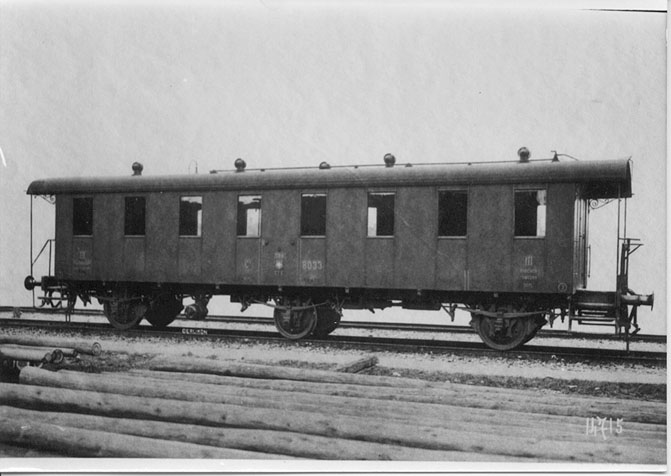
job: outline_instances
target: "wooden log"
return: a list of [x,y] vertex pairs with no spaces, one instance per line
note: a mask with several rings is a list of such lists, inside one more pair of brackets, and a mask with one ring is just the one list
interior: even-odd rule
[[237,362],[205,359],[199,358],[191,358],[184,360],[158,358],[148,362],[148,368],[155,370],[164,370],[184,372],[207,373],[211,374],[269,379],[296,380],[345,384],[368,385],[391,387],[428,387],[428,382],[417,379],[400,378],[351,374],[346,373],[311,369],[301,369],[268,365],[250,364],[241,364]]
[[31,458],[60,457],[58,453],[46,451],[42,451],[29,447],[24,447],[6,443],[0,443],[0,458]]
[[[553,427],[554,438],[575,440],[585,426],[584,418],[548,417],[544,415],[531,415],[510,410],[482,411],[471,409],[465,412],[463,408],[442,404],[429,404],[410,402],[375,401],[371,399],[268,390],[249,389],[191,382],[187,384],[181,382],[113,374],[90,374],[62,370],[55,372],[34,368],[26,368],[20,372],[20,382],[24,384],[65,388],[157,398],[230,404],[328,414],[335,418],[341,415],[360,416],[401,421],[429,427],[433,426],[474,431],[486,431],[493,425],[499,424],[509,427],[530,427],[532,432],[535,427]],[[646,437],[645,433],[639,435],[634,428],[628,428],[627,436]]]
[[47,351],[52,353],[52,360],[54,357],[54,355],[60,356],[61,361],[63,357],[77,357],[77,350],[70,348],[62,348],[54,346],[50,347],[31,346],[23,345],[10,344],[6,344],[1,346],[3,348],[12,349],[31,350],[36,351],[43,352]]
[[[254,430],[239,428],[222,428],[188,425],[158,421],[128,419],[69,413],[47,412],[11,408],[11,417],[23,421],[40,421],[55,425],[133,435],[159,439],[176,440],[190,443],[302,458],[336,460],[368,460],[433,461],[511,461],[511,457],[450,451],[438,451],[320,436],[269,430]],[[524,458],[512,458],[512,461],[529,461]]]
[[[59,364],[64,360],[65,354],[61,349],[51,349],[47,351],[47,348],[20,346],[8,345],[0,346],[0,355],[3,355],[10,359],[23,362],[42,363],[50,363]],[[38,360],[41,354],[43,356],[41,360]]]
[[131,374],[162,378],[172,381],[181,380],[192,382],[204,382],[229,386],[287,391],[299,391],[348,397],[371,398],[381,400],[444,404],[470,408],[469,413],[475,409],[500,411],[505,410],[518,411],[523,408],[526,413],[538,413],[560,417],[579,417],[583,419],[597,416],[602,417],[622,418],[631,423],[666,424],[666,404],[661,402],[644,402],[636,400],[616,399],[606,399],[544,392],[526,391],[509,392],[505,389],[498,393],[496,388],[456,384],[453,386],[427,387],[420,389],[398,387],[394,388],[345,384],[341,385],[326,383],[236,378],[224,376],[175,372],[143,371],[132,371]]
[[17,361],[36,362],[52,362],[52,353],[44,350],[38,350],[4,346],[0,346],[0,359],[8,359]]
[[0,442],[31,447],[41,451],[56,452],[62,455],[84,457],[166,458],[211,458],[234,459],[267,459],[273,457],[266,454],[172,441],[69,427],[33,421],[20,421],[4,415],[0,417]]
[[[18,346],[3,346],[0,350],[0,355],[10,356],[9,358],[22,362],[41,363],[48,363],[59,364],[63,362],[65,355],[61,349],[52,349],[46,352],[46,348]],[[44,357],[40,360],[37,360],[41,354]]]
[[12,344],[29,346],[42,347],[61,348],[61,350],[72,349],[81,354],[85,354],[97,356],[101,354],[102,348],[98,342],[89,343],[85,342],[61,340],[44,339],[36,337],[14,336],[0,336],[0,344]]
[[55,349],[51,351],[51,358],[49,362],[51,363],[58,364],[62,363],[64,359],[64,354],[62,350],[58,349]]
[[375,356],[360,359],[354,362],[339,366],[334,370],[338,372],[355,373],[361,372],[363,370],[373,367],[379,363],[379,359]]
[[136,397],[105,393],[23,385],[6,383],[0,386],[0,404],[22,408],[40,408],[46,411],[57,410],[66,406],[70,412],[108,416],[155,420],[218,427],[234,427],[284,431],[437,450],[492,453],[502,455],[532,457],[546,460],[597,461],[616,463],[647,463],[662,464],[665,460],[664,452],[649,446],[637,446],[635,451],[629,446],[619,445],[616,438],[602,442],[598,441],[590,443],[552,440],[550,431],[542,438],[510,435],[506,432],[499,434],[449,430],[410,425],[362,417],[341,416],[337,420],[324,415],[295,411],[286,411],[221,404],[187,402],[174,400]]
[[375,385],[372,380],[366,386],[355,383],[331,383],[324,381],[303,381],[297,380],[289,381],[273,379],[250,378],[209,373],[200,373],[189,370],[183,372],[175,369],[167,371],[140,369],[134,369],[129,372],[137,375],[150,374],[169,379],[179,378],[185,380],[236,385],[250,387],[295,390],[318,393],[355,396],[368,391],[367,387],[374,387],[371,393],[377,394],[380,399],[398,400],[404,399],[422,402],[440,402],[447,395],[471,396],[474,391],[479,395],[487,395],[487,401],[498,401],[502,399],[508,401],[517,401],[521,399],[542,403],[552,401],[562,405],[579,400],[614,406],[630,403],[635,406],[652,413],[659,413],[659,407],[666,407],[663,402],[622,399],[613,399],[590,396],[565,394],[552,391],[527,389],[520,389],[437,382],[424,382],[424,387],[403,387],[385,388]]

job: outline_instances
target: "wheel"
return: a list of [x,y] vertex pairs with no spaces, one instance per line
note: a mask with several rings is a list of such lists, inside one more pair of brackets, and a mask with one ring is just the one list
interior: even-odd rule
[[138,324],[147,312],[148,306],[140,302],[127,299],[117,296],[112,300],[105,300],[103,307],[103,311],[105,315],[114,328],[121,330],[129,329]]
[[149,308],[144,316],[144,317],[152,326],[162,328],[167,326],[175,320],[183,308],[181,301],[175,295],[164,295],[154,298],[150,303]]
[[276,327],[282,336],[292,340],[297,340],[305,337],[311,334],[315,329],[317,322],[317,314],[314,308],[309,308],[300,310],[284,309],[276,308],[274,312],[274,319]]
[[324,338],[338,327],[341,319],[341,315],[336,310],[324,307],[320,307],[317,311],[317,323],[313,332],[313,335],[319,338]]
[[506,319],[500,318],[494,318],[483,316],[477,316],[476,326],[478,333],[485,344],[489,347],[493,349],[502,351],[511,350],[521,345],[533,336],[529,337],[529,318],[510,318]]

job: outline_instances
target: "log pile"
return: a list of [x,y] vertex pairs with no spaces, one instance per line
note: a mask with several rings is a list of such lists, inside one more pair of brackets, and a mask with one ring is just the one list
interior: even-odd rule
[[0,383],[0,452],[30,448],[34,452],[74,456],[183,458],[377,460],[435,461],[582,462],[640,464],[664,464],[666,460],[666,412],[665,403],[594,398],[535,391],[428,382],[422,380],[365,375],[353,372],[376,361],[368,359],[331,371],[292,368],[203,359],[175,360],[155,359],[147,369],[121,373],[92,374],[62,370],[56,372],[33,367],[22,368],[19,384]]
[[27,365],[40,366],[44,364],[61,364],[65,358],[75,358],[80,354],[86,354],[96,356],[100,355],[102,351],[101,345],[96,342],[91,344],[83,342],[67,341],[53,341],[32,337],[10,336],[0,336],[0,362],[9,366],[23,367]]

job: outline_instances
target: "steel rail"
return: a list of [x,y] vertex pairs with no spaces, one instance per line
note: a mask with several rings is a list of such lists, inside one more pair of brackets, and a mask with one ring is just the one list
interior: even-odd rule
[[666,366],[666,352],[629,351],[609,349],[528,345],[516,350],[503,352],[490,349],[481,342],[396,338],[331,335],[324,339],[307,339],[296,341],[289,340],[279,336],[277,332],[203,328],[193,327],[170,327],[159,330],[149,325],[142,325],[123,331],[111,328],[108,323],[90,323],[43,320],[0,319],[0,327],[25,327],[50,328],[65,331],[98,332],[135,338],[152,337],[165,337],[189,339],[204,339],[215,340],[220,339],[251,340],[289,346],[311,346],[339,347],[407,353],[460,354],[500,357],[518,360],[521,356],[538,360],[591,361],[626,362],[660,366]]
[[[363,321],[359,322],[349,321],[342,321],[338,327],[345,329],[363,329],[372,330],[377,329],[395,331],[450,333],[474,334],[475,332],[470,326],[411,323],[398,323]],[[589,332],[579,332],[557,329],[542,329],[538,332],[537,337],[569,339],[618,341],[624,341],[624,337],[613,333],[608,334]],[[205,321],[216,322],[244,324],[274,325],[273,318],[253,316],[242,316],[208,315]],[[27,312],[62,315],[63,310],[56,308],[42,308],[22,307],[0,306],[0,312],[11,312],[17,308],[21,313]],[[645,334],[630,335],[630,342],[666,343],[667,335]],[[87,310],[78,310],[72,315],[87,316],[103,316],[102,311],[85,309]],[[174,322],[195,322],[180,315]]]

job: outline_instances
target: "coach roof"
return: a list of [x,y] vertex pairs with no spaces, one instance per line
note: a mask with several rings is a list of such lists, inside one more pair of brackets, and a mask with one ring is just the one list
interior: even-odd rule
[[397,165],[393,167],[375,166],[356,166],[320,168],[261,169],[197,175],[56,178],[33,181],[26,192],[33,195],[166,192],[200,192],[230,190],[235,191],[259,191],[271,189],[317,189],[365,187],[440,186],[460,186],[484,184],[528,184],[573,183],[583,184],[583,198],[614,198],[631,196],[631,159],[626,159],[600,161],[559,161],[541,160],[526,162],[483,162],[443,164],[426,164],[409,166]]

